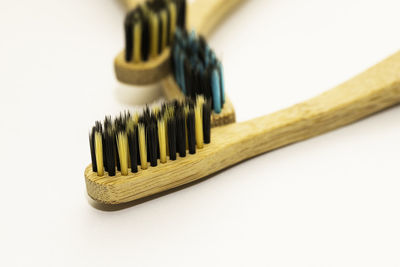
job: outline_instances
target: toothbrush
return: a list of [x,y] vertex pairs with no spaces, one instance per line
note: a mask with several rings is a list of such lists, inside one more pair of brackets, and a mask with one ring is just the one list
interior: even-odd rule
[[[125,50],[120,52],[116,57],[114,61],[115,72],[118,80],[124,83],[138,85],[152,84],[158,82],[170,73],[170,56],[171,52],[168,46],[166,46],[159,55],[149,59],[149,60],[136,63],[126,60]],[[187,6],[187,24],[189,29],[194,29],[200,34],[204,36],[208,36],[220,21],[237,7],[243,0],[231,0],[227,1],[221,0],[197,0]],[[142,1],[134,0],[125,0],[125,5],[129,8],[135,7],[135,6]],[[164,2],[185,3],[185,1],[175,0],[169,0]],[[186,17],[185,10],[180,11],[185,13],[184,17]],[[186,4],[180,4],[185,8]],[[183,28],[186,23],[184,23]]]
[[[211,99],[213,110],[211,121],[211,126],[213,127],[235,122],[235,114],[233,106],[229,99],[225,95],[224,88],[222,64],[208,45],[203,36],[197,36],[193,30],[190,34],[184,29],[185,23],[185,10],[186,2],[182,0],[157,0],[153,1],[146,1],[143,5],[135,7],[127,16],[125,23],[126,40],[125,61],[137,66],[143,62],[147,63],[160,57],[158,53],[168,48],[171,52],[171,60],[167,61],[174,66],[168,71],[172,74],[163,79],[162,86],[167,99],[181,99],[188,95],[194,98],[196,94],[202,94]],[[198,1],[196,5],[203,11],[205,2]],[[211,30],[210,24],[204,24],[204,33]],[[199,18],[194,24],[201,26]],[[161,23],[154,23],[155,18]],[[225,8],[230,5],[224,4]]]
[[99,202],[110,204],[115,204],[127,202],[148,196],[198,180],[242,161],[281,147],[321,134],[356,121],[400,102],[400,51],[344,83],[309,100],[277,112],[245,122],[231,124],[211,129],[211,142],[198,149],[195,154],[191,154],[161,163],[156,167],[150,167],[143,170],[139,168],[137,173],[128,172],[124,174],[117,171],[115,176],[110,176],[106,173],[99,174],[93,170],[92,164],[85,169],[85,179],[88,193],[90,197]]

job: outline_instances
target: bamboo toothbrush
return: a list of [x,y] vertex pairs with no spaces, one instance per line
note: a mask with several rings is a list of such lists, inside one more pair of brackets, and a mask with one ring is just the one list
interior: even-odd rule
[[[174,14],[182,13],[183,19],[187,18],[188,29],[195,29],[200,34],[207,37],[219,22],[244,0],[231,0],[227,1],[223,0],[197,0],[187,6],[187,17],[186,15],[185,0],[171,0],[163,2],[172,2],[176,3],[176,8],[172,8]],[[124,83],[138,85],[150,84],[158,82],[170,73],[170,50],[167,45],[158,56],[155,56],[146,61],[134,62],[126,60],[126,51],[121,51],[116,57],[114,61],[115,72],[118,80]],[[125,0],[125,6],[129,9],[136,7],[140,0]],[[183,21],[180,26],[187,24]],[[170,16],[174,17],[175,15]]]
[[[211,121],[212,127],[234,122],[235,120],[235,113],[232,105],[229,99],[225,96],[224,89],[222,65],[212,50],[208,45],[203,36],[198,36],[193,32],[187,33],[185,29],[185,10],[186,2],[182,0],[158,0],[152,1],[148,0],[141,5],[136,7],[127,15],[125,23],[126,42],[125,57],[125,61],[136,64],[153,60],[160,52],[171,46],[171,60],[167,61],[174,66],[170,70],[172,75],[167,75],[162,84],[167,99],[183,99],[185,95],[194,98],[196,94],[203,94],[208,98],[212,97],[213,111]],[[152,21],[157,19],[159,23]]]
[[94,172],[91,165],[86,168],[85,175],[87,190],[90,197],[99,202],[110,204],[115,204],[127,202],[141,198],[183,185],[207,176],[244,160],[283,146],[309,138],[348,124],[396,104],[400,102],[400,51],[371,68],[342,84],[307,101],[277,112],[245,122],[226,125],[221,127],[213,128],[211,132],[211,143],[196,151],[194,155],[189,154],[185,157],[179,157],[173,161],[167,161],[159,166],[141,170],[136,173],[128,172],[126,176],[118,172],[112,177],[105,173],[101,176]]
[[167,74],[170,69],[169,53],[167,53],[168,47],[172,41],[174,31],[177,26],[185,28],[186,22],[186,0],[149,0],[145,1],[129,0],[125,1],[127,7],[131,9],[126,16],[124,24],[125,40],[125,50],[118,54],[114,61],[114,65],[117,79],[125,83],[140,85],[152,83],[158,81]]

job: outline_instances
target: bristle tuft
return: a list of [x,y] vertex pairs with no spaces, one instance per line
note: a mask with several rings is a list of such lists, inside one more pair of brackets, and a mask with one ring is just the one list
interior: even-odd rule
[[113,176],[119,174],[123,176],[139,172],[139,165],[141,170],[157,166],[159,162],[163,164],[170,160],[176,160],[180,157],[187,157],[187,149],[190,154],[195,154],[197,149],[203,148],[204,144],[210,143],[211,104],[202,96],[198,96],[195,102],[188,98],[181,102],[176,101],[170,102],[151,108],[147,106],[140,115],[126,111],[121,113],[113,119],[109,116],[105,117],[103,124],[97,121],[89,133],[89,140],[92,165],[92,170],[100,176],[106,175]]
[[212,102],[212,110],[219,115],[225,102],[225,98],[223,76],[223,70],[221,62],[216,57],[214,52],[209,47],[205,40],[202,36],[198,36],[193,32],[189,33],[186,31],[178,28],[175,32],[175,37],[172,52],[172,68],[176,82],[180,88],[183,94],[195,100],[199,94],[204,96],[204,97]]
[[141,4],[127,14],[124,22],[125,40],[125,61],[130,62],[137,63],[145,61],[158,56],[165,48],[171,44],[177,27],[185,28],[186,12],[186,0],[148,0]]

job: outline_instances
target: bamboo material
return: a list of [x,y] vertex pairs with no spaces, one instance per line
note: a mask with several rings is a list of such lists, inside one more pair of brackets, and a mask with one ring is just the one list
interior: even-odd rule
[[244,160],[280,147],[312,137],[356,121],[400,102],[400,51],[380,63],[342,84],[309,100],[272,114],[241,123],[232,124],[212,129],[211,144],[205,146],[194,155],[188,155],[184,158],[179,158],[175,161],[169,161],[165,164],[145,170],[141,170],[136,174],[131,173],[127,176],[118,175],[114,177],[104,176],[100,177],[93,173],[90,164],[85,171],[85,175],[88,194],[95,200],[103,203],[112,204],[127,202],[167,190],[202,178]]
[[[170,50],[167,49],[158,57],[149,61],[137,64],[126,62],[124,58],[124,51],[120,52],[115,58],[114,63],[115,72],[118,80],[124,83],[140,85],[159,82],[164,77],[170,73]],[[235,7],[244,0],[198,0],[193,3],[188,5],[187,15],[188,29],[195,29],[200,34],[201,34],[207,37],[220,21],[227,15],[234,10]],[[130,9],[138,4],[141,0],[124,0],[125,6]]]
[[136,85],[146,85],[158,82],[168,75],[171,71],[170,50],[169,48],[165,48],[161,54],[153,59],[146,61],[138,63],[132,63],[125,61],[125,52],[121,51],[116,57],[114,61],[114,65],[116,76],[118,80],[124,83]]

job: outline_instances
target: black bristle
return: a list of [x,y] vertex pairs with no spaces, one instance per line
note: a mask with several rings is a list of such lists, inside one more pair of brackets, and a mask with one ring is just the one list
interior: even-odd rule
[[129,152],[131,167],[131,172],[136,173],[138,170],[137,165],[138,167],[138,151],[139,153],[137,136],[137,131],[134,127],[133,131],[128,131],[127,135],[128,139]]
[[[137,133],[136,136],[137,149],[138,147],[137,152],[137,165],[141,165],[140,153],[139,148],[139,137]],[[138,127],[139,126],[135,125],[135,132],[138,133]]]
[[128,23],[125,23],[125,61],[129,61],[128,62],[132,60],[132,49],[133,37],[131,31],[132,33],[132,25]]
[[212,96],[211,79],[212,69],[209,65],[205,72],[205,79],[206,85],[204,93],[204,96],[208,99],[210,99],[210,104],[212,107]]
[[163,24],[160,14],[161,13],[157,14],[158,26],[158,47],[157,49],[159,55],[162,51],[162,36],[163,30],[162,32],[163,26]]
[[205,52],[206,54],[207,43],[203,35],[199,35],[199,39],[198,37],[199,43],[199,53],[201,54],[201,58],[204,64],[205,62],[206,55]]
[[115,135],[111,128],[106,127],[107,124],[105,124],[105,131],[103,136],[104,140],[104,147],[103,151],[105,151],[105,156],[104,160],[105,164],[105,168],[109,175],[110,176],[115,176],[116,171],[115,170],[115,152],[116,154],[115,145]]
[[[118,154],[118,149],[116,141],[115,140],[114,144],[115,157],[116,165],[118,171],[121,171],[120,163],[119,152]],[[115,135],[114,138],[115,139]]]
[[146,142],[147,159],[149,162],[151,150],[150,149],[150,145],[151,145],[149,141],[148,140],[148,132],[147,130],[149,126],[151,121],[150,116],[150,112],[147,106],[146,109],[143,115],[142,122],[144,125],[145,126]]
[[185,157],[186,155],[186,131],[185,120],[185,116],[182,109],[181,109],[176,112],[176,138],[177,150],[179,154],[180,157]]
[[102,130],[102,125],[100,121],[96,121],[95,124],[95,128],[96,132],[100,132],[101,134]]
[[102,135],[103,151],[103,156],[104,168],[106,172],[109,172],[108,158],[107,147],[107,131],[109,128],[109,124],[108,117],[106,117],[104,123],[103,122],[104,127],[104,131]]
[[192,83],[192,69],[189,61],[185,56],[184,63],[184,77],[186,92],[186,96],[192,97],[194,94]]
[[158,123],[157,125],[158,118],[156,118],[154,123],[155,127],[156,141],[156,146],[157,156],[156,154],[157,159],[160,159],[160,150],[159,143],[158,128]]
[[191,97],[194,98],[195,98],[196,95],[199,95],[203,93],[202,80],[202,76],[199,69],[197,67],[193,72],[193,85],[195,93],[196,94]]
[[143,12],[141,8],[140,7],[136,7],[136,8],[129,12],[126,17],[124,22],[125,40],[125,60],[129,62],[130,61],[132,60],[133,55],[134,43],[135,45],[134,29],[135,25],[140,24],[144,21],[143,16]]
[[[116,138],[116,134],[119,132],[125,131],[126,127],[126,121],[124,118],[123,114],[120,114],[119,116],[115,118],[114,122],[115,128],[115,135],[114,139]],[[114,144],[116,145],[114,145],[116,153],[115,154],[117,169],[119,171],[121,171],[120,160],[118,150],[117,142],[115,140]]]
[[124,22],[125,42],[125,60],[129,62],[132,58],[133,44],[133,27],[131,19],[132,19],[132,14],[134,11],[129,12],[126,17]]
[[[176,160],[178,152],[180,157],[186,157],[188,152],[191,154],[196,154],[195,121],[195,101],[187,97],[184,101],[174,101],[164,104],[160,107],[150,111],[149,107],[145,108],[141,116],[136,120],[136,114],[133,118],[129,112],[122,113],[112,120],[111,117],[106,117],[102,125],[98,120],[95,125],[91,130],[89,134],[89,139],[93,173],[98,171],[96,160],[96,137],[98,132],[102,138],[104,170],[108,173],[108,176],[116,176],[117,171],[121,171],[121,164],[118,151],[118,143],[117,136],[127,137],[128,166],[131,173],[136,173],[140,164],[140,158],[138,132],[138,122],[143,125],[145,132],[146,144],[148,161],[152,167],[157,166],[160,157],[159,136],[158,122],[163,120],[166,124],[165,140],[167,148],[163,147],[163,164],[164,162],[166,149],[168,152],[168,160]],[[204,143],[210,143],[210,123],[211,109],[210,102],[206,100],[202,105],[202,117]],[[117,175],[128,175],[126,172]]]
[[169,156],[170,160],[176,160],[176,119],[173,117],[172,117],[168,119],[167,124],[168,138]]
[[147,137],[146,141],[149,145],[149,156],[148,160],[149,160],[151,166],[153,167],[157,166],[157,144],[156,140],[157,140],[156,128],[154,123],[151,123],[147,128]]
[[193,108],[191,107],[187,115],[187,127],[188,141],[188,145],[189,153],[191,154],[195,154],[196,152],[195,130],[195,116]]
[[103,164],[105,171],[109,172],[108,171],[107,166],[106,162],[107,164],[107,155],[106,151],[105,136],[105,132],[103,132],[102,135],[102,140],[103,156]]
[[169,46],[171,43],[172,42],[171,37],[170,31],[171,25],[171,15],[167,6],[167,13],[166,11],[167,17],[166,21],[167,27],[167,45]]
[[211,97],[206,94],[211,95],[211,89],[207,85],[206,75],[207,75],[205,71],[201,72],[199,78],[199,83],[200,93],[198,94],[202,94],[206,99],[209,98]]
[[211,140],[211,107],[210,102],[206,101],[207,102],[203,103],[203,136],[204,142],[205,144],[209,144]]
[[147,61],[149,58],[150,45],[149,36],[149,23],[148,21],[143,19],[142,22],[142,36],[141,51],[142,59],[143,61]]
[[182,28],[186,28],[186,1],[184,0],[175,0],[175,1],[177,8],[178,15],[177,18],[177,22],[178,26]]

